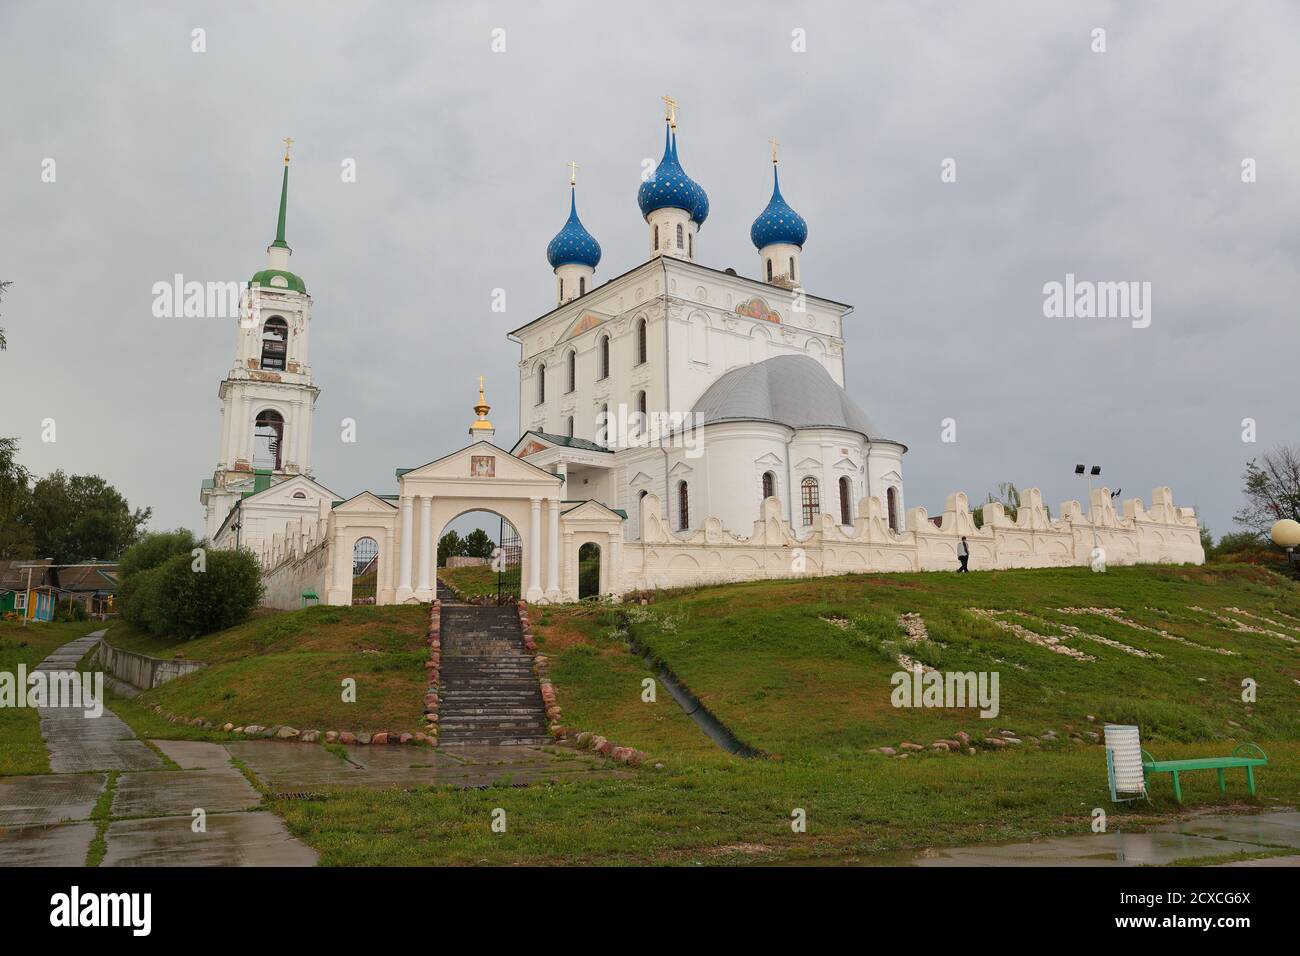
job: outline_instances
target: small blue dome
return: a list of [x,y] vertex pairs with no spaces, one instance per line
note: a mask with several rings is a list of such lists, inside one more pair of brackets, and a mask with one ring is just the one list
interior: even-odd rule
[[644,217],[660,208],[678,208],[688,212],[697,225],[702,225],[707,217],[709,208],[707,195],[702,188],[685,173],[678,158],[675,135],[670,135],[666,128],[664,155],[651,178],[641,183],[637,196],[638,205]]
[[601,250],[599,244],[581,223],[576,212],[576,189],[571,189],[571,211],[568,220],[547,246],[547,258],[553,269],[568,264],[581,264],[595,268],[601,259]]
[[773,165],[774,187],[772,196],[767,206],[751,226],[751,240],[755,247],[760,249],[775,243],[788,243],[802,248],[808,233],[806,221],[789,206],[780,192],[776,165]]

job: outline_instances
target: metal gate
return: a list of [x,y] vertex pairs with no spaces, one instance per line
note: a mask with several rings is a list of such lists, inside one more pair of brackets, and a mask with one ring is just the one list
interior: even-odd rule
[[499,545],[493,557],[494,568],[497,572],[497,604],[502,605],[515,603],[520,599],[521,589],[522,550],[520,537],[512,524],[502,517],[499,534]]

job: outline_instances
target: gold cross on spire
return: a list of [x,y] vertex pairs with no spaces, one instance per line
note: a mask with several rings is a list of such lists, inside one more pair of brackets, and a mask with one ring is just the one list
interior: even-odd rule
[[778,163],[778,152],[779,140],[774,137],[768,141],[771,146],[772,157],[772,161],[774,165]]
[[284,162],[287,166],[290,160],[290,149],[294,141],[293,141],[291,137],[286,137],[284,140],[285,149]]
[[665,119],[669,121],[675,129],[676,117],[677,101],[669,95],[664,95],[662,98],[665,104],[666,112]]
[[576,186],[576,171],[579,166],[575,161],[572,161],[566,165],[570,168],[571,176],[571,186]]

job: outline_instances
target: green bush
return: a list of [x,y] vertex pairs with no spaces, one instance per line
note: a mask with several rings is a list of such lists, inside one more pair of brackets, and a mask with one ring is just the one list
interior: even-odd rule
[[[170,636],[184,640],[232,626],[244,621],[261,600],[262,588],[257,561],[249,550],[212,550],[205,554],[205,570],[196,572],[190,547],[186,547],[159,564],[133,573],[122,581],[119,592],[123,618],[132,625],[160,637]],[[186,543],[177,536],[174,547]],[[149,555],[150,559],[160,552],[160,548]]]
[[145,536],[137,543],[124,552],[119,563],[119,578],[124,580],[134,575],[158,567],[174,556],[183,553],[188,554],[200,544],[188,529],[178,529],[171,532],[152,533]]

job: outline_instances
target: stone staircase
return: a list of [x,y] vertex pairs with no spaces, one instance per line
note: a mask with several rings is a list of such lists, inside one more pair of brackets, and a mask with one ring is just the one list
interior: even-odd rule
[[452,594],[440,586],[442,647],[439,740],[443,745],[533,745],[550,743],[544,707],[537,678],[532,671],[532,658],[523,647],[516,607],[477,606],[458,603]]

